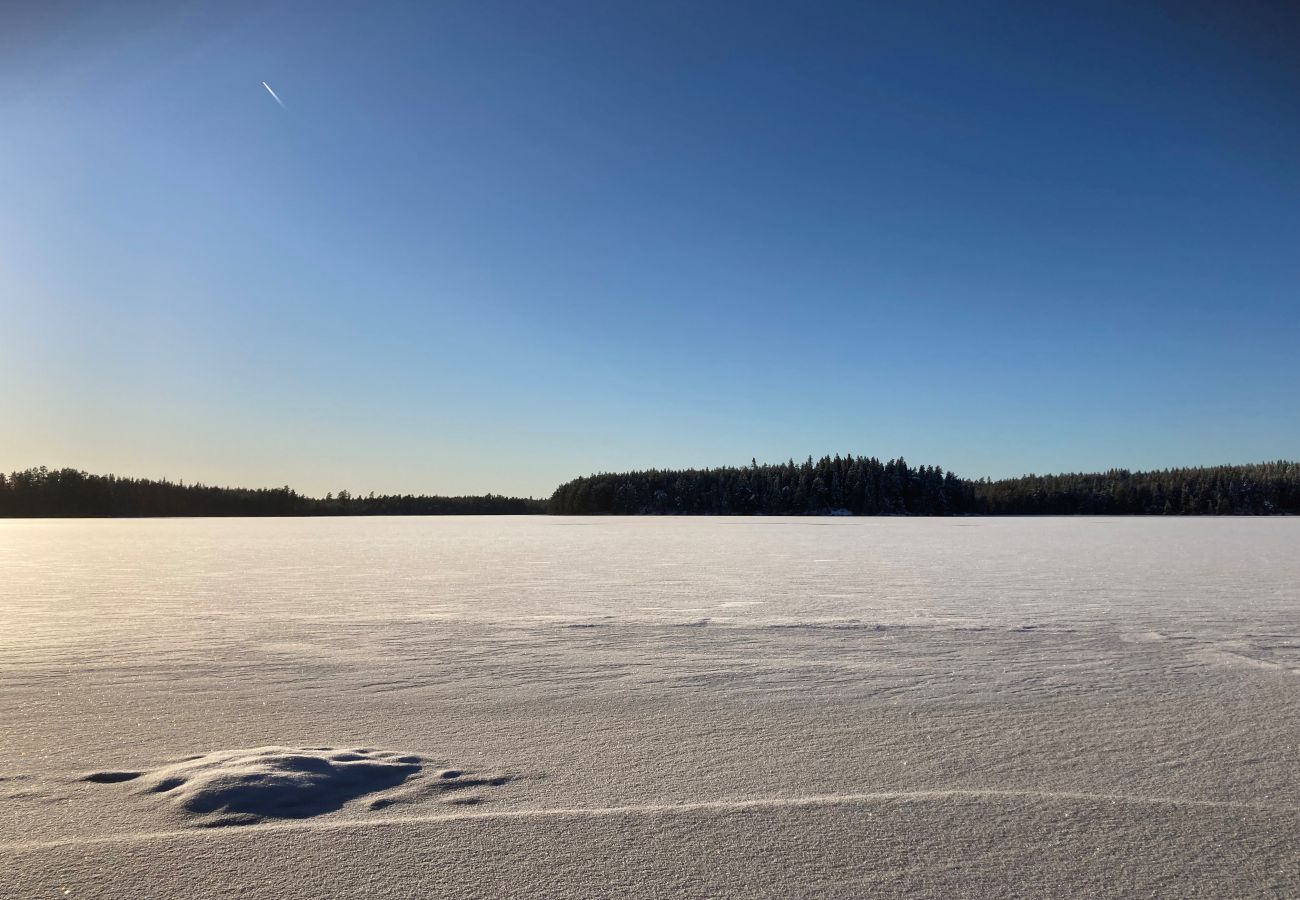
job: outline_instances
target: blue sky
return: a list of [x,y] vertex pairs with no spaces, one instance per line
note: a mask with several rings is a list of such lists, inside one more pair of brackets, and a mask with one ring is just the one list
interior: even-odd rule
[[1300,15],[1285,4],[659,3],[159,4],[34,3],[8,12],[0,43],[0,379],[0,469],[46,464],[156,477],[327,490],[548,494],[558,481],[595,470],[741,463],[846,451],[936,464],[973,476],[1300,457]]

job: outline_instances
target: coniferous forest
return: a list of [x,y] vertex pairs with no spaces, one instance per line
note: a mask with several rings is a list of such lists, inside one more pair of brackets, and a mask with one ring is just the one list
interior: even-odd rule
[[829,514],[878,515],[1258,515],[1300,512],[1300,463],[1284,462],[1137,472],[1116,469],[1103,473],[1021,477],[994,481],[964,479],[934,466],[912,466],[902,459],[883,462],[875,458],[839,455],[804,462],[697,470],[657,470],[583,477],[563,484],[554,492],[547,511],[558,514],[757,514],[790,515]]
[[1300,514],[1300,463],[1287,461],[1139,472],[1117,469],[1102,473],[1029,476],[998,480],[962,478],[935,466],[912,466],[901,458],[884,462],[872,457],[836,456],[801,462],[703,469],[603,473],[574,479],[558,487],[549,501],[493,495],[458,497],[411,495],[356,496],[345,490],[319,498],[306,497],[289,488],[247,489],[90,474],[74,469],[31,469],[0,476],[0,517],[114,517],[535,514],[588,515],[998,515],[1249,515]]
[[525,514],[545,512],[545,501],[491,495],[463,497],[417,496],[413,495],[355,496],[344,490],[321,499],[306,497],[287,487],[266,489],[244,489],[90,474],[69,468],[53,470],[38,468],[0,476],[0,517],[158,517],[181,516],[275,516]]

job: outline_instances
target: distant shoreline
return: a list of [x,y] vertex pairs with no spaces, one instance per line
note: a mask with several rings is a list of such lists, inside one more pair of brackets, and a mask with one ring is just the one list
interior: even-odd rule
[[1103,473],[1073,473],[992,480],[963,478],[936,466],[913,466],[904,460],[839,455],[797,462],[697,470],[655,470],[586,476],[562,484],[552,496],[547,511],[560,514],[852,515],[856,516],[1053,515],[1275,515],[1300,513],[1300,463],[1284,461],[1136,472],[1116,468]]
[[547,499],[498,496],[353,495],[348,490],[313,499],[288,488],[247,489],[90,474],[80,470],[35,468],[0,476],[0,518],[184,518],[497,515],[622,515],[866,517],[1097,515],[1101,516],[1263,516],[1300,514],[1300,462],[1285,461],[1134,472],[1118,469],[1102,473],[1076,473],[991,480],[968,480],[935,466],[913,466],[904,461],[839,455],[801,462],[692,470],[652,470],[588,475],[564,483]]

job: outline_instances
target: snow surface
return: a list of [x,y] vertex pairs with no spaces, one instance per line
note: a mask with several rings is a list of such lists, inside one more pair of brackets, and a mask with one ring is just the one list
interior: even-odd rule
[[[177,809],[194,817],[191,823],[209,827],[256,824],[270,818],[308,818],[337,810],[358,797],[374,794],[368,808],[379,809],[415,798],[443,794],[454,804],[482,803],[482,797],[465,789],[507,783],[509,776],[479,776],[452,769],[425,773],[421,756],[366,748],[351,749],[324,747],[298,748],[271,746],[203,754],[148,772],[113,770],[88,773],[82,780],[106,785],[139,780],[140,789],[172,804]],[[405,785],[421,778],[420,784]]]
[[516,518],[0,521],[0,897],[982,897],[1029,896],[1294,897],[1300,884],[1300,519],[583,519]]

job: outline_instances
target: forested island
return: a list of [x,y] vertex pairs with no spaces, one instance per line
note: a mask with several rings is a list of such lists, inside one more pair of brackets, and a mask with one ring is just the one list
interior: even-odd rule
[[345,490],[322,498],[305,497],[288,487],[249,489],[91,474],[75,469],[35,468],[0,476],[0,518],[37,517],[314,516],[375,515],[857,515],[1257,515],[1300,514],[1300,463],[1287,461],[1136,472],[1120,469],[1088,474],[1033,475],[999,480],[962,478],[937,466],[912,466],[904,460],[838,455],[817,460],[707,469],[657,470],[590,475],[563,483],[548,500],[499,496],[354,495]]
[[693,470],[653,470],[582,477],[561,485],[553,494],[547,511],[556,514],[822,515],[827,514],[944,516],[949,515],[1243,515],[1293,514],[1300,511],[1300,463],[1286,461],[1140,472],[1116,469],[1104,473],[1028,476],[998,480],[961,478],[936,466],[912,466],[901,458],[884,462],[874,458],[838,455],[781,464]]

